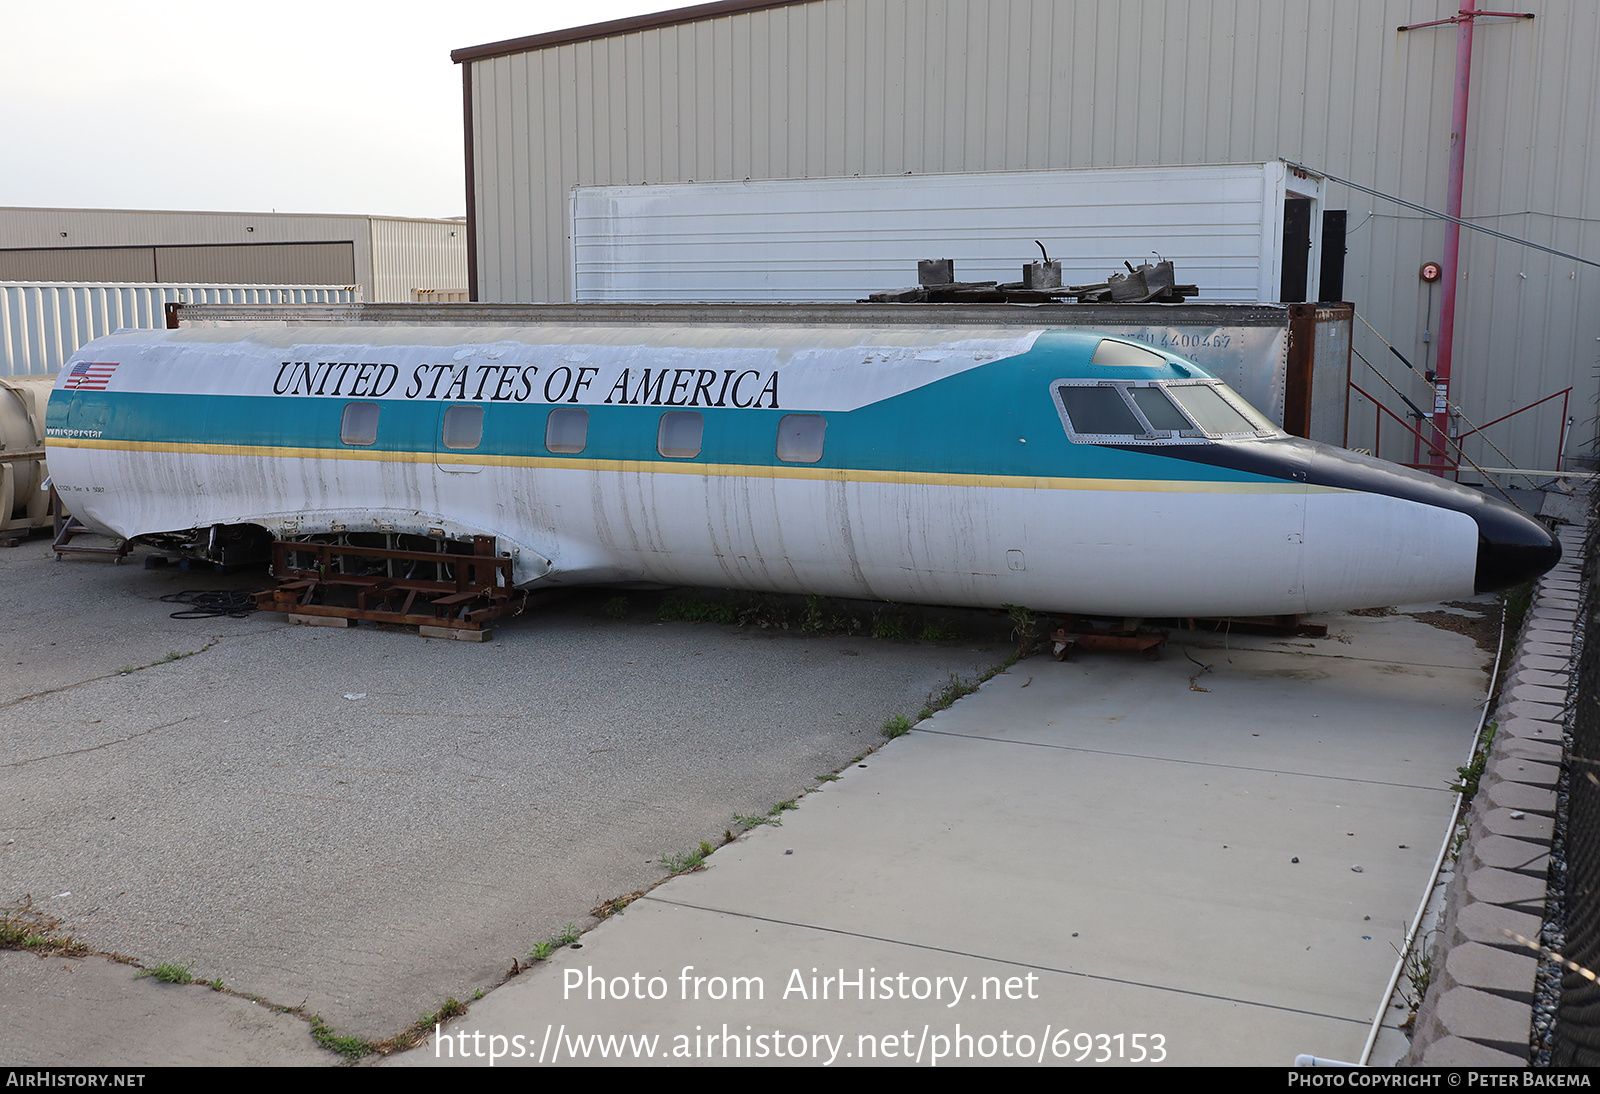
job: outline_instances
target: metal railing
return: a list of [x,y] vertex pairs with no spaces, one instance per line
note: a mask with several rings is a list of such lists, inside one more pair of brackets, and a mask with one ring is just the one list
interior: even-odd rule
[[[1569,414],[1571,386],[1558,391],[1451,438],[1445,438],[1448,449],[1441,452],[1434,439],[1405,419],[1409,417],[1428,422],[1431,418],[1402,394],[1402,398],[1411,409],[1405,418],[1392,411],[1375,396],[1351,380],[1347,387],[1374,405],[1374,446],[1371,454],[1382,459],[1383,420],[1385,416],[1413,438],[1412,460],[1408,461],[1393,461],[1418,470],[1436,470],[1441,466],[1458,479],[1463,462],[1481,473],[1488,473],[1491,469],[1480,467],[1465,457],[1461,443],[1476,434],[1482,435],[1486,429],[1556,399],[1563,400],[1554,466],[1554,474],[1561,474],[1570,422]],[[1494,468],[1492,471],[1526,475],[1530,473],[1514,468]],[[1484,440],[1499,453],[1499,448],[1485,436]],[[1424,447],[1429,457],[1428,463],[1421,460]],[[1427,433],[1437,435],[1430,425]],[[1345,440],[1349,440],[1347,423]]]

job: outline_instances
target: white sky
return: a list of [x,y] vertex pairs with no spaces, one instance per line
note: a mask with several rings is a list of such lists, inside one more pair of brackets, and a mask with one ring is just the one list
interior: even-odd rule
[[460,68],[448,59],[452,49],[687,5],[695,0],[584,0],[580,3],[545,0],[329,0],[264,4],[166,4],[125,0],[0,0],[0,205],[379,214],[441,217],[465,214]]

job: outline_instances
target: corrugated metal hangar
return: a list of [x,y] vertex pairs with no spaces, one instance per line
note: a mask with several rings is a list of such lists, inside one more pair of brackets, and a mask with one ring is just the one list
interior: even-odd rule
[[[1318,195],[1263,189],[1282,299],[1348,299],[1358,307],[1356,348],[1423,411],[1432,410],[1444,287],[1423,268],[1446,262],[1448,205],[1460,20],[1455,0],[1195,0],[1180,5],[1156,0],[733,0],[454,51],[464,82],[470,279],[475,300],[687,299],[836,298],[896,288],[914,280],[904,257],[955,257],[958,278],[1014,280],[1039,238],[1070,270],[1083,255],[1105,275],[1156,250],[1177,262],[1180,281],[1208,255],[1233,261],[1214,211],[1185,207],[1184,188],[1103,204],[1100,217],[1058,214],[1075,171],[1305,164]],[[1600,259],[1600,143],[1592,140],[1600,91],[1600,7],[1577,0],[1541,0],[1534,18],[1474,18],[1460,219],[1511,238],[1461,231],[1451,396],[1458,435],[1571,387],[1569,399],[1554,398],[1470,437],[1465,451],[1479,463],[1544,469],[1591,451],[1600,317],[1593,266],[1571,258]],[[1371,446],[1378,410],[1352,398],[1350,444]],[[1233,288],[1200,280],[1200,300],[1263,299],[1243,273]],[[1404,417],[1404,404],[1358,358],[1352,378]],[[1388,424],[1379,455],[1410,459]],[[849,269],[843,281],[805,277],[806,266]],[[1029,176],[1045,187],[1034,205],[1015,197]],[[1333,181],[1338,178],[1424,207],[1420,211]],[[1013,196],[1002,200],[972,176],[1000,178]],[[1379,334],[1416,365],[1411,372],[1389,354]]]
[[389,302],[432,299],[466,290],[466,235],[463,221],[369,216],[29,208],[0,208],[0,281],[215,285],[359,285],[366,301]]

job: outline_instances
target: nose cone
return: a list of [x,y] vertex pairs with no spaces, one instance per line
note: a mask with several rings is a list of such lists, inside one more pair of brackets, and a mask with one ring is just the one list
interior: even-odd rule
[[1560,561],[1562,553],[1559,542],[1543,524],[1509,505],[1485,499],[1485,504],[1471,513],[1478,525],[1479,533],[1475,588],[1478,593],[1492,592],[1524,583],[1540,576]]

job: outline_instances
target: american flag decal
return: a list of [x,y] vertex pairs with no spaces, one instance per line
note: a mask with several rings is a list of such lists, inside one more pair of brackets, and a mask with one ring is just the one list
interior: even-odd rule
[[118,363],[110,362],[80,362],[70,370],[68,379],[64,387],[68,389],[81,389],[104,390]]

